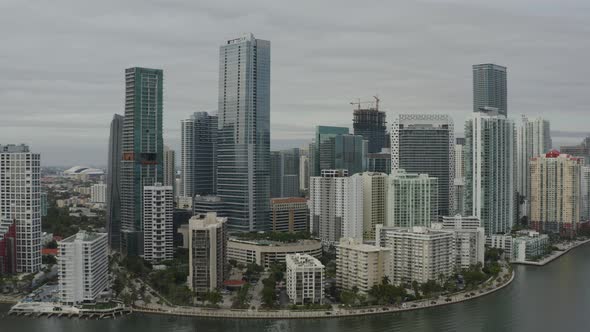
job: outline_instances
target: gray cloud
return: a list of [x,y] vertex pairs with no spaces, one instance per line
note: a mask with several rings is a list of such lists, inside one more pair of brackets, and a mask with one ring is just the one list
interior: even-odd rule
[[590,49],[590,2],[582,0],[471,1],[467,0],[393,1],[311,1],[285,2],[269,0],[252,1],[128,0],[83,1],[61,0],[46,2],[18,0],[5,0],[0,3],[0,74],[0,114],[2,121],[0,143],[25,142],[41,153],[45,165],[82,163],[105,165],[109,123],[113,113],[123,113],[123,69],[134,65],[161,68],[165,70],[165,141],[176,149],[179,143],[179,121],[195,111],[217,109],[218,48],[225,40],[249,31],[272,42],[272,82],[271,115],[273,148],[282,148],[299,145],[312,139],[314,126],[320,124],[350,126],[352,117],[351,100],[379,95],[387,114],[444,112],[453,116],[459,135],[471,108],[471,63],[494,62],[508,66],[509,92],[509,114],[517,120],[521,114],[544,116],[551,121],[556,142],[576,143],[589,129],[589,67],[585,65]]

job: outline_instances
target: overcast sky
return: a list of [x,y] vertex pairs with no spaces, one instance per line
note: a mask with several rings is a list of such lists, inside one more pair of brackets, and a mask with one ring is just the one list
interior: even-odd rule
[[590,1],[547,0],[365,1],[260,1],[150,0],[51,1],[1,0],[0,6],[0,144],[28,142],[34,151],[42,152],[42,165],[106,165],[109,122],[115,112],[123,115],[124,69],[133,65],[164,69],[164,140],[179,151],[180,121],[196,111],[217,110],[218,48],[226,40],[250,31],[258,38],[271,40],[271,131],[273,148],[294,147],[311,140],[315,124],[351,126],[352,107],[349,103],[357,98],[368,100],[377,93],[388,116],[398,113],[447,113],[453,116],[459,135],[472,107],[471,64],[494,62],[508,67],[508,114],[519,122],[521,114],[544,116],[551,121],[555,145],[577,143],[590,129],[589,97],[590,93]]

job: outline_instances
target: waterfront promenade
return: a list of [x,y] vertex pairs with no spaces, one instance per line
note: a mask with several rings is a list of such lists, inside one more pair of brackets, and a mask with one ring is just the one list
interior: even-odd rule
[[582,241],[575,241],[569,242],[565,244],[559,244],[556,246],[560,249],[552,252],[552,253],[538,261],[515,261],[511,263],[515,264],[519,264],[539,266],[543,266],[555,260],[564,255],[570,251],[580,246],[590,242],[590,238]]

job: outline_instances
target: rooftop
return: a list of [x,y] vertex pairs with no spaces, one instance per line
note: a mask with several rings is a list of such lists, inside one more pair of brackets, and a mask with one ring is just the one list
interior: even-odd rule
[[61,242],[72,243],[76,241],[91,242],[101,237],[105,237],[108,235],[105,233],[99,233],[91,232],[81,231],[59,242]]
[[289,265],[294,265],[298,267],[317,267],[324,268],[324,266],[319,260],[314,257],[307,254],[302,254],[296,253],[298,254],[290,254],[286,255],[286,264]]

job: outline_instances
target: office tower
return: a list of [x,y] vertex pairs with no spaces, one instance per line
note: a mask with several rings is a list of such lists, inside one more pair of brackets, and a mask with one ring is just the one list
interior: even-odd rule
[[347,135],[338,135],[333,138],[334,142],[334,158],[333,169],[347,169],[350,175],[362,172],[367,168],[367,141],[362,138],[364,137],[357,135]]
[[341,237],[348,237],[362,239],[363,233],[363,190],[361,177],[349,177],[346,170],[322,170],[322,177],[310,177],[310,212],[311,232],[319,237],[324,244],[334,244],[338,242]]
[[370,291],[373,286],[381,284],[385,276],[391,281],[393,273],[391,269],[391,257],[392,253],[391,249],[365,244],[357,239],[349,238],[341,238],[336,247],[336,283],[338,288],[342,290],[347,290],[358,289],[358,291],[365,294]]
[[590,165],[590,136],[587,136],[579,145],[565,146],[561,146],[561,153],[584,158],[586,165]]
[[123,253],[133,256],[139,256],[143,254],[142,235],[143,226],[142,213],[143,187],[163,182],[163,150],[162,127],[163,95],[163,70],[134,67],[125,70],[126,87],[125,102],[125,113],[123,125],[121,173],[121,245]]
[[48,201],[47,192],[41,192],[40,195],[40,203],[41,217],[46,217],[48,212]]
[[308,231],[309,219],[309,209],[307,205],[307,199],[302,197],[292,197],[288,198],[275,198],[271,200],[271,214],[272,232],[287,232],[291,233],[296,232],[303,232]]
[[300,192],[306,192],[309,188],[309,176],[310,178],[309,167],[310,163],[309,162],[309,157],[306,155],[300,155],[299,164],[299,188]]
[[31,152],[27,145],[0,145],[0,215],[5,219],[15,221],[17,238],[16,251],[16,273],[36,273],[41,267],[41,224],[40,201],[40,154]]
[[438,179],[424,174],[407,173],[402,168],[389,175],[387,194],[387,226],[402,227],[408,227],[419,226],[430,227],[431,223],[435,222],[439,219],[437,203],[438,203]]
[[120,197],[121,184],[120,179],[121,175],[122,147],[124,116],[115,113],[110,125],[110,130],[108,152],[107,181],[107,188],[106,219],[109,247],[113,250],[120,250],[121,224],[121,195]]
[[300,165],[299,148],[287,149],[289,150],[275,151],[271,151],[270,174],[270,198],[291,197],[296,197],[300,195],[299,186],[299,173]]
[[156,183],[152,186],[145,186],[143,192],[143,242],[144,246],[143,255],[144,259],[152,263],[156,263],[165,260],[173,259],[173,221],[174,203],[173,188],[170,186],[164,186],[160,183]]
[[177,189],[175,185],[176,174],[175,163],[175,151],[171,149],[167,146],[164,146],[163,165],[164,179],[163,186],[169,186],[173,187],[173,197],[176,197],[177,193]]
[[472,118],[466,121],[465,128],[465,148],[463,157],[465,161],[465,215],[478,217],[481,221],[487,236],[495,234],[503,234],[510,231],[514,222],[515,212],[515,193],[516,187],[515,178],[515,132],[513,122],[504,116],[491,113],[480,113],[472,113]]
[[[552,144],[550,133],[550,126],[549,122],[541,118],[529,119],[523,115],[521,124],[517,129],[517,189],[519,196],[519,201],[530,202],[530,175],[529,160],[534,157],[540,156],[551,150]],[[528,208],[524,208],[521,215],[528,215]]]
[[335,151],[333,139],[338,135],[349,134],[349,129],[345,127],[317,126],[315,134],[314,142],[310,144],[309,150],[310,162],[310,176],[321,176],[321,169],[334,169],[334,160],[335,158],[334,153]]
[[224,203],[221,198],[222,197],[211,195],[195,195],[192,206],[193,215],[204,214],[211,212],[216,212],[218,217],[225,217],[225,207]]
[[98,297],[100,293],[106,290],[109,285],[108,278],[108,235],[105,233],[89,233],[82,231],[63,240],[58,242],[59,252],[57,257],[58,261],[59,298],[62,303],[70,305],[78,304],[82,302],[94,302]]
[[438,216],[451,215],[454,202],[455,153],[454,125],[452,120],[448,115],[438,114],[401,114],[393,122],[391,136],[392,172],[398,169],[403,169],[409,173],[425,174],[438,179]]
[[212,290],[222,288],[224,280],[228,277],[225,272],[225,265],[227,261],[227,218],[221,217],[217,217],[216,213],[212,212],[205,215],[195,215],[189,221],[189,268],[188,287],[199,297]]
[[581,221],[590,221],[590,166],[582,166],[581,173],[581,195],[582,199],[581,206]]
[[90,187],[91,195],[91,199],[89,200],[93,203],[99,203],[104,204],[106,201],[106,196],[107,188],[106,184],[105,184],[101,182],[100,183],[94,184]]
[[0,275],[17,274],[17,261],[16,257],[17,247],[16,223],[12,219],[5,218],[0,220]]
[[473,111],[478,112],[484,109],[488,109],[493,108],[497,110],[499,114],[506,116],[507,114],[507,72],[506,67],[493,64],[478,64],[473,66]]
[[227,208],[228,226],[232,231],[261,231],[269,229],[270,182],[269,184],[270,171],[270,41],[255,39],[252,34],[246,34],[240,38],[229,40],[220,49],[218,142],[217,149],[217,193],[223,200]]
[[324,282],[324,265],[318,259],[306,254],[290,254],[286,256],[286,291],[291,303],[301,305],[311,303],[323,304]]
[[386,224],[387,202],[387,190],[389,186],[389,177],[386,173],[366,172],[358,173],[352,176],[353,178],[357,177],[361,178],[363,191],[362,193],[363,205],[363,240],[373,240],[375,237],[375,226],[378,224]]
[[391,268],[393,272],[390,281],[395,285],[410,284],[414,281],[422,283],[432,280],[442,283],[455,272],[455,237],[452,232],[433,229],[425,227],[406,227],[402,228],[388,227],[383,227],[379,225],[376,231],[376,244],[383,248],[391,249]]
[[193,198],[196,195],[208,195],[216,193],[217,178],[216,163],[216,148],[218,117],[215,115],[211,115],[206,112],[196,112],[187,119],[181,121],[181,176],[182,190],[178,191],[180,196]]
[[369,153],[367,156],[367,171],[372,172],[377,172],[389,174],[391,173],[391,152],[387,149],[385,149],[385,152],[377,153]]
[[530,161],[530,226],[539,232],[556,233],[571,237],[575,235],[580,218],[581,187],[582,167],[584,162],[581,158],[559,153],[557,150],[553,150],[544,155],[533,157]]
[[455,216],[443,216],[442,223],[433,224],[433,229],[439,229],[453,232],[455,236],[455,266],[459,269],[467,269],[479,263],[483,266],[485,255],[485,232],[478,217],[464,217],[460,215]]
[[379,99],[375,97],[375,104],[371,103],[371,107],[361,108],[361,102],[350,104],[356,104],[357,108],[353,112],[353,129],[354,135],[359,135],[363,137],[363,139],[368,141],[368,153],[379,153],[385,147],[386,139],[386,116],[385,112],[379,110]]

